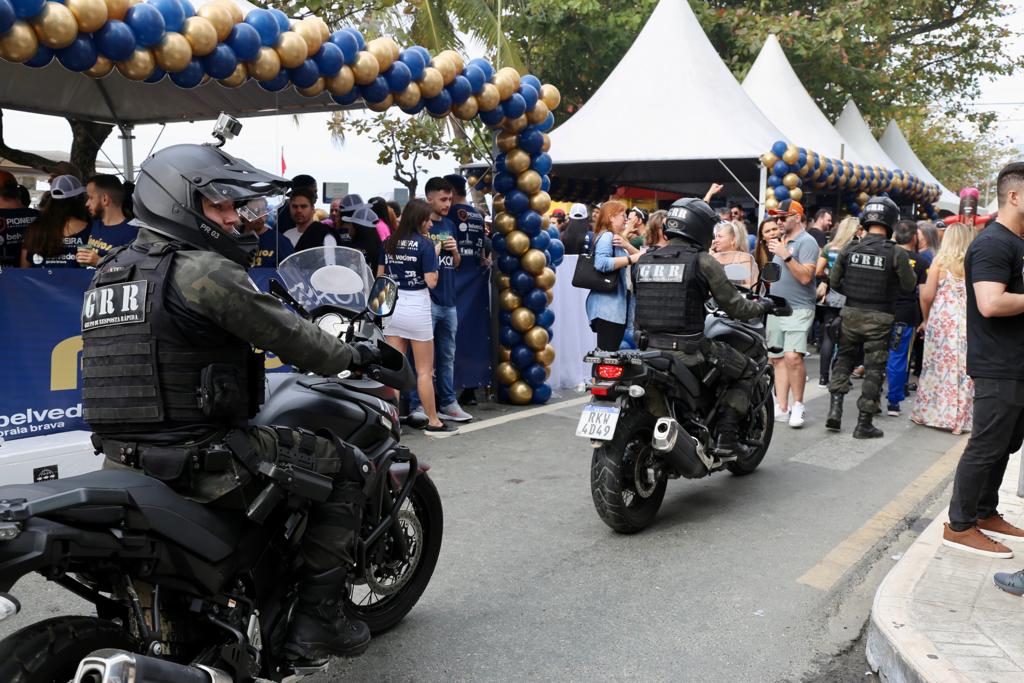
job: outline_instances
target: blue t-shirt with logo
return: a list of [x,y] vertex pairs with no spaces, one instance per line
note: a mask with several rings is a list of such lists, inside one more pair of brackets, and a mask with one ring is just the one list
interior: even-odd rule
[[[455,265],[454,254],[442,248],[441,253],[438,259],[438,271],[439,277],[437,286],[430,292],[433,303],[439,306],[452,307],[456,306],[455,277]],[[456,226],[448,217],[444,217],[437,221],[434,221],[430,229],[430,234],[436,236],[437,240],[442,242],[448,237],[456,237]]]
[[131,243],[137,235],[138,227],[127,221],[111,225],[104,224],[101,219],[96,219],[90,225],[88,241],[88,246],[97,250],[101,257],[105,256],[114,248]]
[[455,236],[458,246],[461,255],[479,258],[483,256],[485,231],[483,215],[474,207],[466,204],[453,204],[447,217],[455,224],[457,230]]
[[288,237],[280,236],[273,228],[269,228],[259,236],[259,249],[253,261],[253,267],[277,267],[279,263],[293,253],[294,247]]
[[384,258],[385,274],[396,281],[400,290],[411,291],[427,289],[424,273],[438,272],[438,260],[433,241],[428,237],[421,235],[416,235],[411,238],[398,241],[394,255],[389,254],[385,251]]
[[34,268],[74,268],[81,267],[76,258],[78,249],[89,245],[90,230],[88,226],[77,234],[63,237],[63,249],[56,254],[49,256],[33,251],[27,251],[28,266]]
[[38,210],[27,208],[17,208],[15,209],[0,209],[0,266],[8,266],[17,267],[20,263],[21,247],[29,227],[40,215]]

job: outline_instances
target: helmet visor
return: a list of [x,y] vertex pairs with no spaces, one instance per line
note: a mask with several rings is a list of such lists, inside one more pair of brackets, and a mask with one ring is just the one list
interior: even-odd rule
[[213,181],[197,187],[197,191],[213,204],[218,205],[229,202],[234,206],[240,218],[245,222],[251,222],[266,216],[270,210],[269,206],[278,204],[283,200],[284,188],[272,183],[242,184],[227,182]]

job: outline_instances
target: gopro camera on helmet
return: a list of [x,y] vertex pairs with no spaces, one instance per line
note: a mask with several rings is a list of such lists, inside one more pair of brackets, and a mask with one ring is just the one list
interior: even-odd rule
[[228,140],[233,138],[240,134],[242,127],[241,122],[234,117],[222,111],[216,121],[214,126],[213,135],[219,142],[216,146],[220,147]]

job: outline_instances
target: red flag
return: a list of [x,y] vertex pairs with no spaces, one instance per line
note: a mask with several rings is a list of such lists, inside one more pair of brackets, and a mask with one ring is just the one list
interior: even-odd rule
[[285,177],[287,167],[284,155],[283,146],[281,148],[280,166],[281,164],[281,175]]

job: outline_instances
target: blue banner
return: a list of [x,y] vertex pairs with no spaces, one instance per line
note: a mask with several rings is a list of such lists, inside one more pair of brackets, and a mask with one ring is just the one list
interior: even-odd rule
[[455,390],[488,386],[492,384],[491,360],[492,356],[491,335],[489,270],[480,266],[478,257],[463,255],[461,267],[456,270],[456,296],[458,323],[456,339],[456,357],[454,377]]

